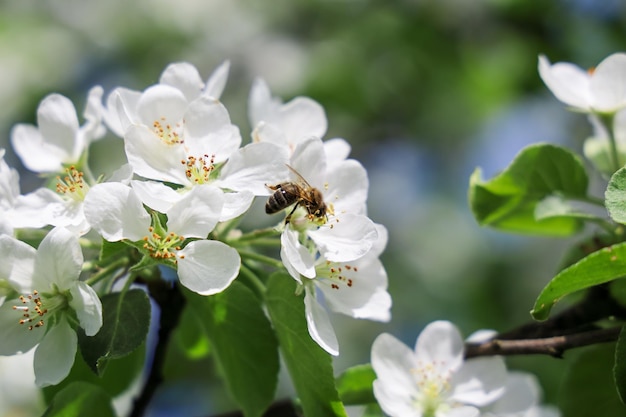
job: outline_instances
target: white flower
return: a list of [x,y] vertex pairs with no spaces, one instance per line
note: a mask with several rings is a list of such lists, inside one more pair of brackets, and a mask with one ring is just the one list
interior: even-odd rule
[[132,188],[120,183],[103,183],[93,187],[85,202],[85,214],[90,224],[108,241],[119,241],[125,239],[136,242],[144,240],[143,248],[151,257],[177,269],[181,284],[193,291],[202,295],[209,295],[224,291],[236,277],[239,271],[240,259],[238,252],[222,242],[210,240],[194,240],[183,246],[187,238],[196,238],[205,239],[218,222],[224,202],[223,193],[216,187],[210,185],[198,186],[187,193],[165,213],[168,219],[165,228],[159,225],[151,227],[150,217],[144,208],[140,199]]
[[482,409],[481,417],[558,417],[559,413],[558,410],[548,407],[540,406],[539,402],[541,394],[541,390],[538,381],[533,375],[520,372],[510,372],[507,377],[504,393],[497,401]]
[[12,416],[16,417],[21,416],[38,416],[43,415],[44,409],[43,397],[41,391],[35,384],[35,376],[32,366],[34,355],[34,350],[22,354],[6,357],[0,357],[0,416],[8,417]]
[[593,128],[593,136],[586,139],[583,148],[584,154],[594,165],[600,172],[610,177],[614,172],[614,168],[611,159],[611,154],[609,134],[607,128],[612,129],[612,133],[617,151],[618,163],[621,167],[626,164],[626,108],[617,112],[613,118],[613,126],[605,126],[594,113],[588,116]]
[[[356,318],[385,322],[390,320],[391,297],[387,290],[387,274],[379,258],[387,242],[387,231],[382,225],[377,225],[378,239],[372,249],[364,256],[351,262],[331,262],[320,256],[314,260],[307,252],[302,258],[310,258],[313,279],[301,277],[296,268],[288,263],[289,256],[281,253],[281,257],[291,275],[305,287],[305,307],[308,330],[312,338],[324,349],[332,355],[338,355],[339,351],[337,339],[328,315],[322,306],[323,302],[330,310]],[[286,231],[282,236],[283,245],[280,252],[303,248],[297,240],[296,232]],[[321,301],[317,295],[323,296]]]
[[541,77],[546,85],[559,100],[578,111],[590,113],[613,113],[626,106],[626,53],[615,53],[606,58],[592,71],[586,71],[573,64],[561,62],[552,65],[545,56],[540,55],[538,68]]
[[392,417],[471,417],[480,415],[478,407],[483,407],[493,402],[503,394],[507,370],[501,357],[480,358],[464,361],[463,354],[464,345],[462,337],[454,325],[446,321],[437,321],[427,325],[417,339],[414,351],[392,336],[385,333],[378,336],[372,345],[371,362],[377,377],[373,384],[374,394],[381,408]]
[[[230,65],[227,60],[215,69],[205,84],[202,80],[197,70],[191,63],[183,62],[170,64],[163,72],[160,77],[159,84],[176,88],[182,93],[188,103],[202,96],[218,100],[226,84]],[[107,98],[107,106],[102,110],[105,122],[116,135],[123,137],[126,130],[130,125],[139,123],[140,117],[136,108],[143,93],[125,88],[120,87],[113,90]]]
[[255,79],[249,95],[248,110],[250,123],[253,128],[252,137],[254,142],[269,142],[277,144],[281,147],[289,149],[290,153],[303,141],[312,137],[322,138],[326,134],[327,126],[327,119],[323,107],[315,101],[307,97],[297,97],[285,104],[278,98],[272,96],[268,86],[263,79]]
[[11,273],[11,281],[16,283],[16,290],[21,296],[5,300],[0,309],[0,355],[12,355],[25,352],[36,346],[34,365],[37,386],[44,386],[57,384],[67,376],[73,364],[77,347],[77,337],[73,327],[78,324],[84,329],[87,336],[94,336],[102,325],[102,308],[100,300],[94,290],[84,282],[79,281],[83,258],[77,236],[63,228],[54,228],[42,241],[37,251],[16,240],[7,241],[8,236],[0,236],[3,246],[13,246],[13,252],[20,252],[19,264],[14,264]]
[[102,94],[102,87],[96,86],[89,91],[86,108],[84,114],[87,123],[80,127],[74,106],[70,100],[60,94],[52,94],[43,99],[38,108],[37,113],[38,127],[26,124],[18,124],[11,130],[11,142],[15,151],[27,168],[32,171],[42,173],[48,173],[61,172],[65,166],[73,165],[81,166],[81,158],[91,142],[102,137],[106,133],[102,124],[101,108],[99,104]]
[[[324,147],[321,140],[317,138],[311,138],[298,145],[289,164],[295,171],[289,181],[302,184],[305,180],[309,186],[321,192],[326,208],[325,216],[312,216],[302,205],[292,214],[284,232],[294,231],[298,232],[298,241],[308,249],[308,253],[315,258],[317,250],[325,260],[333,262],[348,262],[359,258],[368,253],[378,238],[375,224],[366,215],[366,203],[368,187],[367,173],[360,163],[354,160],[346,160],[327,168]],[[305,259],[297,259],[306,253],[301,250],[284,252],[290,258],[287,263],[294,265],[312,264]],[[312,278],[310,267],[308,272],[304,270],[298,270],[302,275]],[[309,240],[315,245],[312,247]]]

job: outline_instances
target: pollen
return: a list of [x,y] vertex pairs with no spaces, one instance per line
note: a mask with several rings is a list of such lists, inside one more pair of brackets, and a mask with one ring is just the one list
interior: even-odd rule
[[44,325],[43,317],[48,313],[48,309],[44,307],[38,292],[36,290],[29,294],[20,296],[19,299],[22,305],[14,305],[12,309],[21,313],[18,323],[21,325],[26,325],[27,329],[30,330],[41,327]]
[[84,182],[83,173],[77,170],[75,166],[71,166],[65,170],[67,175],[61,179],[60,175],[56,177],[57,181],[56,188],[57,193],[65,196],[77,201],[83,201],[88,190],[89,186]]
[[173,126],[167,122],[166,124],[166,119],[162,117],[160,120],[155,120],[152,127],[155,134],[166,144],[171,145],[182,144],[184,141],[180,137],[178,132],[181,127],[178,123]]
[[181,160],[181,164],[185,165],[185,174],[191,181],[197,184],[203,184],[209,182],[211,173],[215,170],[215,154],[210,155],[206,154],[201,157],[190,156],[185,160]]
[[150,257],[161,260],[171,260],[176,264],[176,253],[182,249],[182,244],[185,238],[172,232],[168,233],[163,236],[155,231],[153,227],[149,227],[150,234],[141,239],[144,241],[143,248],[148,251]]

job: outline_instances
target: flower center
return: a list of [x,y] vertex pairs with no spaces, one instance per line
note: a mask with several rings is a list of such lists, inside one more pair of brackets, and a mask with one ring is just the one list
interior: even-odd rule
[[181,245],[185,238],[172,232],[162,236],[155,231],[153,227],[149,227],[150,235],[143,238],[144,242],[143,248],[147,250],[152,258],[163,260],[172,260],[176,264],[176,252],[181,249]]
[[349,264],[327,261],[315,267],[316,271],[316,277],[319,281],[319,282],[329,286],[333,289],[338,290],[341,288],[351,288],[358,272],[358,268]]
[[13,309],[21,313],[20,319],[17,321],[21,325],[25,325],[28,330],[32,330],[44,326],[44,317],[50,317],[56,311],[63,308],[67,305],[67,299],[63,295],[59,293],[49,296],[43,296],[35,289],[31,294],[23,295],[19,297],[21,304],[13,306]]
[[181,127],[179,123],[176,123],[173,127],[171,124],[167,123],[164,117],[159,120],[155,120],[153,123],[153,130],[156,135],[159,136],[162,141],[169,145],[183,144],[183,140],[178,133]]
[[83,201],[90,187],[83,181],[83,173],[77,170],[74,165],[66,169],[67,175],[63,178],[57,176],[56,192],[70,199],[79,202]]
[[451,388],[449,371],[443,372],[438,368],[437,364],[428,362],[430,363],[420,363],[417,368],[411,370],[416,377],[419,393],[414,402],[417,408],[422,410],[424,417],[435,417],[439,412],[448,410],[452,407],[446,401],[447,395]]
[[215,170],[215,155],[208,156],[206,153],[204,156],[197,158],[193,156],[189,156],[186,161],[181,159],[181,164],[185,165],[186,170],[185,172],[188,179],[195,184],[204,184],[209,182],[211,173]]

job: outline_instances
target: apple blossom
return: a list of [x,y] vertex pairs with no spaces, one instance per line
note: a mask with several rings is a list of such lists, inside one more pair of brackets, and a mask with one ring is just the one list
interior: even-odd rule
[[322,303],[335,312],[344,314],[354,318],[385,322],[390,320],[391,297],[387,291],[387,274],[379,258],[387,242],[387,232],[383,225],[377,225],[378,240],[367,254],[351,262],[332,262],[320,256],[315,259],[307,253],[301,257],[310,259],[313,279],[299,273],[297,268],[289,263],[290,257],[284,254],[285,251],[302,248],[297,239],[296,232],[286,230],[282,237],[281,257],[288,271],[305,289],[305,307],[308,330],[312,338],[324,349],[331,354],[338,355],[339,351],[336,337],[331,323]]
[[[131,187],[120,183],[103,183],[93,187],[85,202],[85,214],[90,224],[108,241],[128,240],[134,242],[142,242],[142,248],[150,257],[177,269],[181,284],[193,291],[203,295],[215,294],[224,290],[237,276],[240,264],[240,257],[236,250],[219,241],[204,240],[217,224],[224,203],[222,191],[210,185],[196,187],[187,193],[166,212],[168,220],[165,226],[158,224],[151,225],[150,216],[145,210],[139,197]],[[186,238],[200,238],[189,243]]]
[[27,245],[8,236],[0,236],[4,246],[13,246],[13,252],[20,252],[19,264],[14,264],[8,279],[13,283],[16,296],[6,299],[0,310],[0,338],[3,342],[0,346],[0,355],[12,355],[25,352],[36,346],[34,364],[37,386],[45,386],[59,383],[67,376],[73,364],[77,347],[77,336],[74,329],[78,325],[83,328],[87,336],[94,336],[102,325],[102,307],[99,297],[89,285],[78,280],[82,267],[83,257],[77,236],[64,228],[55,228],[44,238],[36,251]]
[[626,106],[626,53],[615,53],[606,58],[592,71],[586,71],[571,63],[559,62],[552,65],[544,55],[540,55],[538,67],[540,75],[545,84],[560,101],[572,107],[578,111],[589,113],[614,113]]
[[445,321],[435,321],[426,326],[418,337],[413,351],[396,338],[386,333],[379,335],[372,345],[371,362],[377,377],[373,384],[374,394],[381,408],[392,417],[417,417],[480,416],[479,408],[494,402],[503,394],[506,376],[506,368],[501,357],[478,358],[465,361],[463,357],[464,344],[460,333],[452,323]]
[[493,403],[481,409],[481,417],[558,417],[560,414],[556,408],[539,405],[541,390],[536,378],[530,374],[519,372],[509,372],[507,377],[504,394],[497,400]]
[[91,142],[104,136],[105,132],[102,120],[100,101],[102,94],[102,88],[98,86],[93,88],[88,92],[87,104],[84,114],[86,121],[84,125],[80,126],[74,105],[68,98],[58,94],[52,94],[43,99],[38,108],[37,113],[38,127],[27,124],[18,124],[11,130],[11,141],[13,148],[24,164],[29,170],[40,173],[50,173],[61,172],[64,167],[71,165],[81,166],[87,149]]

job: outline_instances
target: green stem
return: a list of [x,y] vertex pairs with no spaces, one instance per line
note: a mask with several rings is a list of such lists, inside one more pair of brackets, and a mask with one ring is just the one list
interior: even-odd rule
[[613,166],[613,172],[615,172],[621,168],[617,146],[613,128],[614,114],[603,114],[598,116],[600,120],[604,125],[608,135],[610,150],[610,159]]
[[237,249],[241,257],[244,258],[257,261],[276,268],[282,268],[283,266],[282,262],[271,257],[253,252],[246,251],[241,249]]
[[241,235],[240,237],[235,240],[226,242],[230,244],[235,244],[238,242],[244,242],[255,241],[259,240],[263,238],[274,237],[278,236],[282,233],[274,227],[270,228],[260,229],[249,233]]
[[243,264],[241,264],[240,269],[240,274],[244,277],[251,283],[261,296],[265,295],[266,288],[264,284],[254,272],[249,268]]
[[89,285],[93,285],[103,279],[111,275],[113,271],[125,266],[129,263],[129,257],[122,257],[101,270],[93,275],[85,281]]

